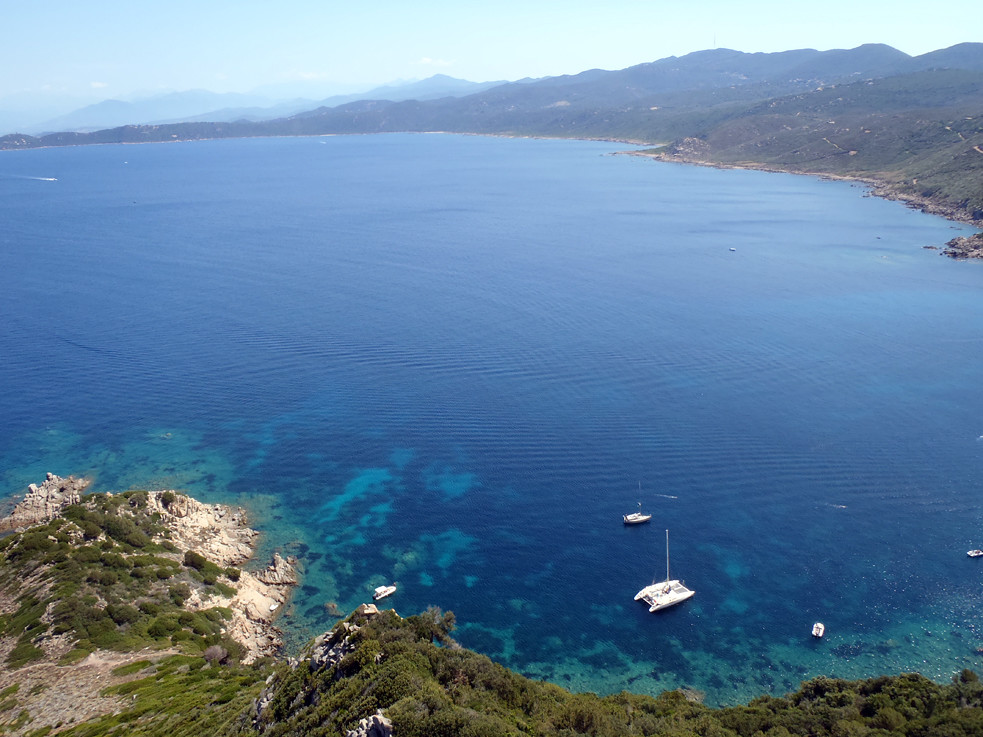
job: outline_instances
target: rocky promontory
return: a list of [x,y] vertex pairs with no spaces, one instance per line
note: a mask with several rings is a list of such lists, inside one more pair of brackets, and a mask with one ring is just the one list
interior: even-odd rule
[[[28,687],[32,692],[27,704],[32,728],[84,719],[120,708],[116,700],[102,694],[105,688],[131,680],[130,665],[157,662],[166,657],[200,656],[209,662],[249,664],[281,652],[284,637],[275,623],[298,580],[294,559],[275,554],[266,567],[243,569],[254,560],[259,533],[250,527],[243,508],[204,503],[175,491],[136,491],[84,494],[91,481],[71,476],[63,479],[49,472],[41,485],[31,484],[24,498],[0,524],[0,577],[0,658],[8,666],[0,671],[0,692]],[[0,732],[22,734],[19,722],[5,719],[0,698]]]
[[0,533],[29,527],[33,525],[49,521],[58,515],[65,506],[79,503],[81,494],[90,484],[90,480],[72,476],[62,478],[47,472],[45,481],[40,485],[30,484],[24,499],[18,503],[10,515],[0,520]]
[[947,242],[945,247],[942,252],[945,255],[955,259],[974,259],[983,258],[983,233],[977,233],[968,237],[957,237]]

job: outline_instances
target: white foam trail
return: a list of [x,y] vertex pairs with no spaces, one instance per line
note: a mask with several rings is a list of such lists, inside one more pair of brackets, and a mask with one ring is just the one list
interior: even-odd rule
[[39,181],[58,181],[57,178],[51,177],[25,176],[27,175],[0,175],[8,178],[17,179],[23,179]]

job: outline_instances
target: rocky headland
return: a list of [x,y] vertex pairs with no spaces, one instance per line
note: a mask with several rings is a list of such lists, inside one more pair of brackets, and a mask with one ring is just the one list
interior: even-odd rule
[[[9,666],[0,672],[0,691],[13,689],[31,696],[12,699],[25,707],[21,725],[0,712],[0,732],[13,734],[47,725],[68,724],[120,709],[123,703],[103,691],[134,678],[127,665],[152,662],[187,651],[186,641],[204,652],[206,660],[226,660],[234,642],[237,661],[245,665],[280,653],[284,637],[275,623],[298,580],[294,559],[275,554],[267,566],[250,570],[240,568],[253,560],[259,536],[241,508],[202,502],[175,491],[147,491],[84,495],[91,481],[73,476],[62,478],[50,473],[41,484],[31,484],[23,500],[0,523],[0,532],[7,533],[0,556],[0,654]],[[75,591],[79,585],[88,586],[88,597],[71,602],[77,608],[91,607],[83,623],[77,613],[61,611],[58,591]],[[35,620],[19,632],[9,624],[33,616],[24,601],[40,601]],[[88,565],[86,578],[71,577],[77,559]],[[117,624],[122,639],[106,632]],[[45,554],[43,558],[29,559],[36,548]],[[139,629],[146,643],[132,635]],[[110,615],[92,625],[100,613]]]
[[[252,560],[260,533],[248,526],[245,509],[216,504],[210,505],[175,491],[146,491],[147,511],[158,516],[166,531],[166,539],[177,548],[176,556],[193,550],[222,568],[240,566]],[[183,605],[191,611],[213,606],[229,607],[233,616],[227,629],[230,636],[242,645],[245,651],[243,662],[249,663],[260,657],[275,655],[283,644],[282,632],[273,624],[280,608],[288,600],[292,587],[298,583],[294,559],[287,560],[276,552],[269,564],[259,571],[240,570],[235,596],[212,596],[203,601],[200,590],[194,589]],[[79,504],[83,492],[91,484],[90,480],[71,476],[63,479],[49,472],[41,486],[31,484],[25,497],[6,518],[0,520],[0,532],[25,530],[32,526],[57,518],[66,507]]]
[[951,240],[946,243],[942,253],[952,258],[959,259],[974,259],[983,258],[983,233],[978,233],[968,237],[958,237]]

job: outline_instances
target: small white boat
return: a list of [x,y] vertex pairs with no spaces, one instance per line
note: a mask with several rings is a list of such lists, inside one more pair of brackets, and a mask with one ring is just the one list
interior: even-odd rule
[[632,525],[644,523],[650,521],[652,518],[652,514],[643,513],[641,509],[641,501],[638,504],[638,511],[628,514],[623,515],[623,520],[625,525]]
[[395,585],[385,585],[374,588],[373,599],[377,601],[387,597],[396,592],[397,588]]
[[824,624],[821,622],[816,622],[813,626],[812,631],[812,635],[817,638],[821,638],[824,636],[825,628]]
[[979,557],[983,556],[983,550],[978,549],[968,550],[967,555],[970,557]]
[[669,568],[668,531],[666,529],[666,553],[667,573],[666,580],[662,582],[655,582],[639,591],[634,597],[635,601],[642,600],[649,605],[649,612],[659,611],[682,602],[694,595],[695,591],[687,588],[682,581],[670,579]]
[[[641,507],[641,503],[639,500],[638,505],[638,510],[635,512],[623,515],[623,520],[625,525],[632,525],[644,523],[650,521],[652,518],[652,514],[643,513]],[[639,480],[639,495],[641,492],[641,484]]]

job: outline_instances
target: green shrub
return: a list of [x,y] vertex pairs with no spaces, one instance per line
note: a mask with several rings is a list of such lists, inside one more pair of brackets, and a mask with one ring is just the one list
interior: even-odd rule
[[7,663],[10,667],[15,669],[35,660],[41,659],[44,655],[43,650],[35,645],[28,639],[21,638],[17,643],[10,653],[7,658]]
[[187,567],[195,569],[200,571],[206,568],[209,562],[206,557],[195,551],[189,550],[185,552],[183,564]]
[[214,582],[214,586],[219,592],[223,597],[230,598],[234,597],[237,592],[235,588],[227,585],[219,581]]
[[154,637],[159,638],[168,637],[182,628],[176,614],[165,614],[155,618],[148,628],[148,634]]
[[168,588],[168,594],[171,601],[177,606],[183,606],[185,600],[190,597],[191,591],[189,586],[184,582]]
[[131,605],[125,604],[108,604],[106,608],[107,613],[116,624],[121,626],[134,623],[138,621],[142,618],[141,611]]
[[86,540],[94,540],[100,537],[103,532],[102,528],[94,522],[90,520],[82,520],[80,523],[80,527],[82,531],[83,535]]
[[162,611],[162,607],[159,603],[152,601],[142,601],[137,605],[140,611],[150,616],[156,616]]

